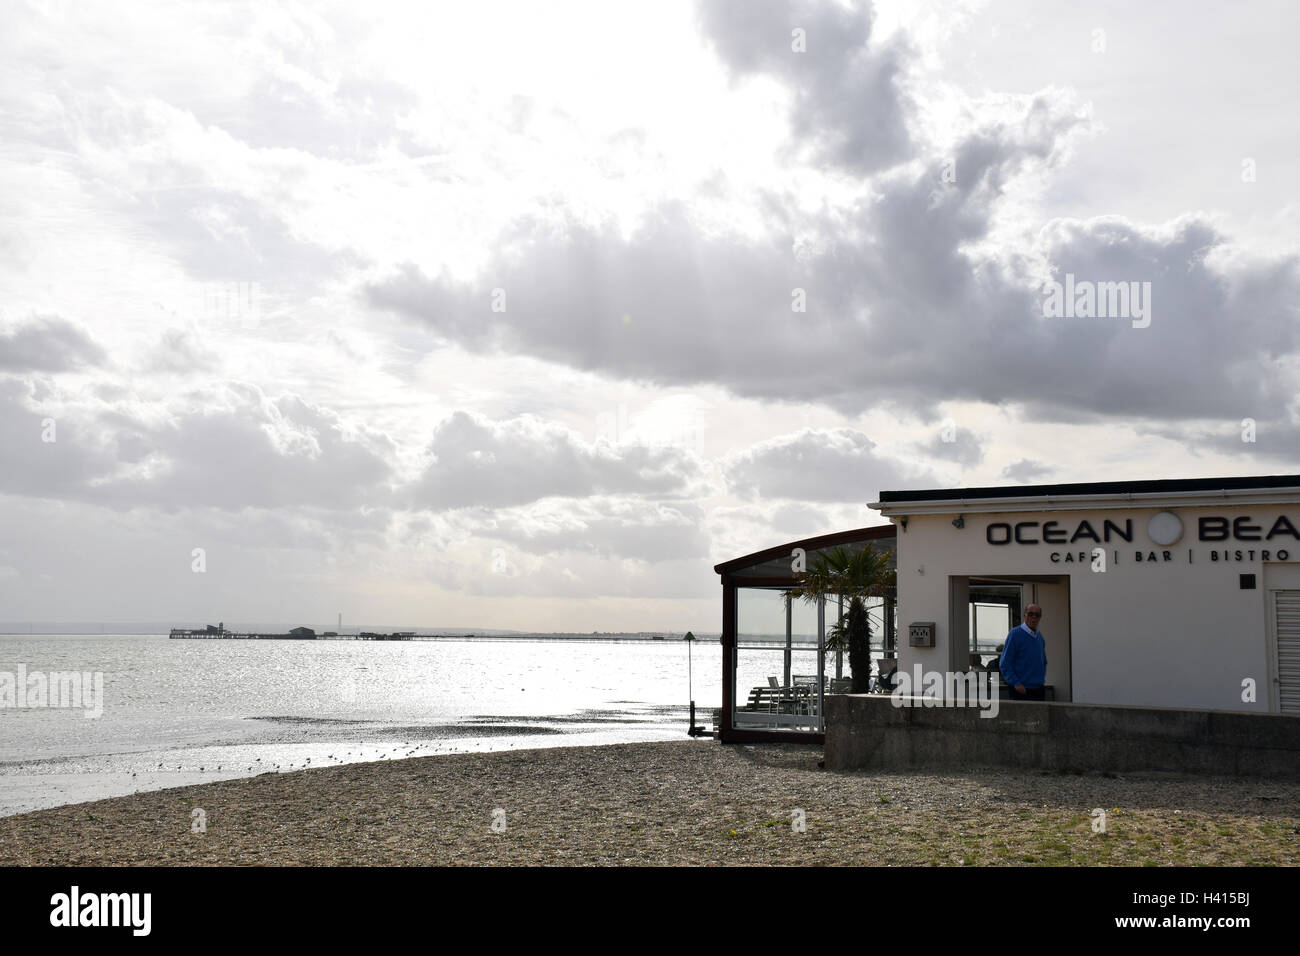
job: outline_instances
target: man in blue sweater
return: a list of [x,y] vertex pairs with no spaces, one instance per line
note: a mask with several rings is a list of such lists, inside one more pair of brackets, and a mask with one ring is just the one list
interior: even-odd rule
[[1039,606],[1031,604],[1025,609],[1024,622],[1008,634],[999,667],[1002,679],[1009,688],[1009,698],[1015,700],[1034,700],[1041,701],[1045,699],[1044,687],[1046,666],[1045,641],[1037,628],[1043,614]]

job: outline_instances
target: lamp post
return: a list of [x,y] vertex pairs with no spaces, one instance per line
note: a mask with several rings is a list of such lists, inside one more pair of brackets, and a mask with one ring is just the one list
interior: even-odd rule
[[704,735],[704,728],[696,726],[695,717],[695,703],[693,697],[692,646],[696,639],[692,632],[688,631],[684,638],[688,648],[688,693],[690,712],[690,724],[687,735],[694,737]]

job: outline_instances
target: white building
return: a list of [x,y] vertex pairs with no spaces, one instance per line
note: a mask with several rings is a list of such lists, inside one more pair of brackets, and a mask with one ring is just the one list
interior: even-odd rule
[[1300,475],[1241,478],[1145,481],[883,492],[873,504],[896,528],[898,655],[900,670],[959,671],[988,660],[1027,604],[1041,604],[1048,661],[1047,680],[1056,700],[1089,704],[1300,713]]

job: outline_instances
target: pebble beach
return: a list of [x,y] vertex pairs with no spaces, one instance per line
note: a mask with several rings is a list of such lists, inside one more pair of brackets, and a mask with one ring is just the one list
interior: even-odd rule
[[[711,739],[450,755],[335,766],[160,790],[12,816],[0,820],[0,864],[13,865],[993,865],[1295,865],[1300,857],[1300,784],[1265,780],[1165,774],[1105,776],[987,770],[939,773],[830,772],[820,768],[821,747],[802,745],[721,746]],[[1105,831],[1096,831],[1097,811],[1105,809]]]

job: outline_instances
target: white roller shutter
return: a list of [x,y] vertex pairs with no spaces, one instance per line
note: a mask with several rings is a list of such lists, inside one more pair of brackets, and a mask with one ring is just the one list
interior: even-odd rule
[[1283,590],[1275,592],[1275,606],[1277,665],[1276,673],[1279,681],[1280,712],[1300,714],[1300,590]]

